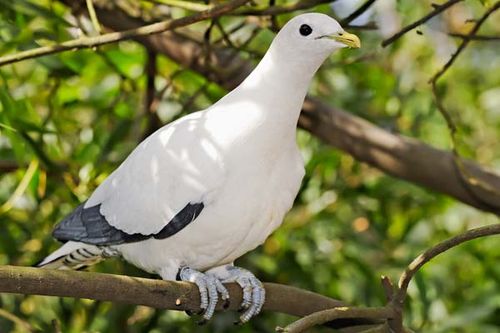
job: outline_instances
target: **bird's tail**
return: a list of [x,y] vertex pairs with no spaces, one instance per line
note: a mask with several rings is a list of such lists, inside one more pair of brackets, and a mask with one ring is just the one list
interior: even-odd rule
[[78,270],[86,268],[86,267],[97,263],[103,260],[106,256],[103,249],[97,246],[78,242],[69,241],[57,250],[38,263],[34,265],[36,267],[50,269],[60,269],[62,270],[67,269]]

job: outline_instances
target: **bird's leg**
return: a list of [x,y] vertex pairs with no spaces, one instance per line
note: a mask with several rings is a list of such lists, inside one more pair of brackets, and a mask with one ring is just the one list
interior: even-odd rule
[[240,308],[243,312],[238,323],[245,323],[251,318],[257,315],[261,310],[265,300],[265,290],[262,283],[249,271],[231,264],[214,268],[207,271],[207,274],[212,274],[224,283],[236,282],[243,289],[243,300]]
[[222,283],[215,275],[208,273],[203,273],[189,267],[185,266],[179,269],[177,276],[178,280],[195,283],[198,286],[200,294],[200,302],[201,314],[203,314],[203,320],[198,323],[203,325],[206,321],[210,320],[214,313],[218,300],[218,295],[220,294],[222,300],[226,302],[229,298],[229,293]]

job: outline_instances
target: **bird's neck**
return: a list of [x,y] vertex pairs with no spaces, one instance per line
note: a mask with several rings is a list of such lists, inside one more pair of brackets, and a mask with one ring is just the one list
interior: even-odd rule
[[[224,127],[217,127],[216,133],[222,146],[226,142],[254,142],[253,146],[268,149],[272,149],[295,142],[296,128],[302,105],[312,77],[322,62],[313,63],[282,54],[276,45],[272,45],[253,72],[236,88],[217,103],[211,109],[212,119],[223,119]],[[213,121],[214,126],[218,126],[219,122]]]
[[256,102],[265,107],[266,111],[263,115],[267,122],[295,127],[297,123],[300,112],[312,78],[317,68],[311,65],[297,64],[293,61],[286,61],[289,59],[281,59],[277,60],[272,48],[271,48],[262,59],[255,69],[238,88],[238,90],[254,97]]
[[301,108],[313,75],[322,63],[322,59],[317,61],[317,63],[301,59],[297,59],[290,55],[284,54],[283,50],[280,50],[278,45],[273,44],[254,70],[233,92],[234,96],[246,96],[252,99],[251,102],[255,104],[262,112],[261,118],[262,122],[262,126],[272,126],[275,130],[284,129],[292,130],[294,135]]

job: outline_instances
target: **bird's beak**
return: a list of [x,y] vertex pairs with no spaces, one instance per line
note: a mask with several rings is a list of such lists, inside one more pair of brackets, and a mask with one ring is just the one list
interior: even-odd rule
[[344,44],[351,48],[360,48],[361,44],[360,39],[355,35],[350,33],[344,32],[336,34],[330,35],[327,36],[327,37],[336,41]]

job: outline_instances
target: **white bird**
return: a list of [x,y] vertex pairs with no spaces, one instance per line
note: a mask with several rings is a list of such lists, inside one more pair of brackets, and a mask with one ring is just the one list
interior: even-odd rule
[[337,21],[324,14],[310,13],[292,18],[276,36],[267,52],[253,72],[236,88],[209,108],[183,117],[161,128],[143,141],[109,177],[97,188],[86,202],[82,204],[56,226],[52,236],[66,243],[40,263],[39,267],[63,269],[78,269],[111,256],[120,256],[143,270],[157,274],[167,280],[177,279],[194,283],[199,287],[204,320],[209,320],[213,315],[219,296],[226,302],[229,298],[228,292],[222,283],[236,282],[243,288],[243,297],[241,322],[245,322],[260,312],[265,298],[263,285],[250,271],[232,265],[236,259],[261,244],[282,223],[284,216],[292,206],[304,174],[303,160],[296,144],[296,127],[300,111],[312,77],[319,67],[332,52],[343,47],[360,47],[359,38],[344,31]]

